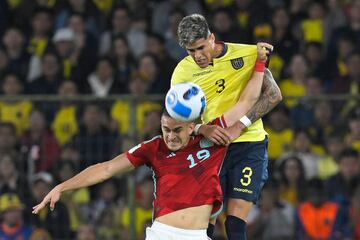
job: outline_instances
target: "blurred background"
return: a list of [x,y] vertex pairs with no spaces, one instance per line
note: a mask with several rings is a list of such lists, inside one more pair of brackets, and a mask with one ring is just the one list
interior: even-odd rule
[[[284,96],[284,101],[264,118],[269,137],[270,178],[263,191],[260,201],[253,209],[247,222],[249,239],[283,240],[290,239],[336,239],[360,239],[360,108],[359,103],[360,81],[360,0],[166,0],[1,0],[0,8],[0,239],[30,239],[127,240],[144,239],[144,229],[151,224],[152,212],[153,185],[150,170],[142,168],[131,174],[116,177],[93,187],[65,193],[52,214],[46,208],[37,216],[31,214],[31,208],[42,199],[53,186],[71,177],[89,165],[108,160],[139,142],[160,134],[160,118],[164,94],[169,87],[173,68],[187,54],[177,43],[177,25],[186,14],[200,13],[205,15],[217,40],[249,44],[265,41],[275,45],[269,66]],[[222,216],[216,226],[215,239],[225,239]]]

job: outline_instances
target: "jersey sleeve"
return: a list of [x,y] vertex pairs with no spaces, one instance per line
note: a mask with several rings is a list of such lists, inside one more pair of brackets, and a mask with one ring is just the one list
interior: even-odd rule
[[128,151],[126,153],[127,157],[133,165],[134,167],[138,167],[142,165],[150,165],[151,161],[151,159],[153,159],[158,145],[156,139],[158,138],[153,138],[153,139],[141,143],[132,148]]
[[221,116],[209,122],[208,125],[217,125],[223,128],[227,128],[227,125],[225,119],[223,115],[221,115]]

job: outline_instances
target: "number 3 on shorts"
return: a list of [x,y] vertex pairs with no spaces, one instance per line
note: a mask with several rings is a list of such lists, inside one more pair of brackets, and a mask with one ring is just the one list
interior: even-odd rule
[[251,177],[253,173],[252,169],[250,167],[246,167],[242,170],[243,176],[244,177],[240,179],[240,181],[243,186],[247,186],[250,185],[251,181]]

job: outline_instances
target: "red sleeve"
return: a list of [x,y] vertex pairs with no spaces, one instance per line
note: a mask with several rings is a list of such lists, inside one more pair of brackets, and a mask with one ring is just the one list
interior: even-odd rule
[[227,125],[223,115],[221,115],[221,116],[215,119],[208,123],[210,125],[217,125],[223,128],[227,128]]
[[151,161],[154,157],[158,144],[157,145],[159,137],[156,137],[148,141],[143,142],[130,149],[130,150],[126,152],[127,157],[134,166],[134,167],[138,167],[142,165],[150,165]]

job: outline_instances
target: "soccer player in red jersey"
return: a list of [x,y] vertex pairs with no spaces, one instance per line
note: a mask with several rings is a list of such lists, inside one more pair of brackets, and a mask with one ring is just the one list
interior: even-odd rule
[[[206,231],[211,215],[221,211],[222,203],[222,197],[218,174],[227,149],[223,146],[217,145],[200,135],[191,136],[195,126],[195,122],[181,122],[171,118],[165,110],[161,119],[162,136],[157,136],[134,147],[127,152],[120,155],[109,161],[90,166],[72,178],[54,187],[41,202],[32,209],[35,215],[50,202],[50,209],[54,209],[56,203],[60,198],[62,192],[92,185],[105,180],[116,174],[127,171],[142,165],[146,165],[152,169],[155,177],[154,221],[151,227],[146,229],[146,240],[155,240],[179,239],[188,240],[204,240],[208,239]],[[259,97],[263,80],[267,50],[265,48],[268,44],[258,43],[258,60],[259,68],[255,69],[251,79],[236,105],[211,123],[228,129],[230,136],[225,137],[232,139],[237,138],[241,131],[239,118],[253,106]],[[225,138],[219,133],[220,138]]]

